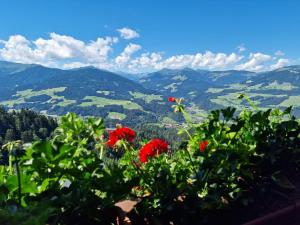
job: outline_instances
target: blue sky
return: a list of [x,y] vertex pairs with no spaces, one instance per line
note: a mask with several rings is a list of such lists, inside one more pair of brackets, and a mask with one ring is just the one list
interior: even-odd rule
[[38,63],[48,66],[67,68],[89,65],[112,70],[121,70],[135,72],[140,72],[160,69],[165,67],[174,68],[187,67],[216,70],[231,69],[243,69],[256,71],[272,69],[291,64],[300,64],[300,28],[300,1],[294,0],[204,0],[171,0],[153,0],[149,1],[133,0],[44,0],[3,0],[0,4],[0,60],[28,63]]

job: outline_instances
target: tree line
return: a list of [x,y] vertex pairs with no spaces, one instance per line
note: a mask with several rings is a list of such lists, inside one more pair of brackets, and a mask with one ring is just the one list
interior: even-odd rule
[[[8,111],[4,108],[0,106],[0,150],[1,146],[8,142],[16,140],[20,140],[25,143],[29,143],[33,141],[44,140],[51,136],[51,134],[58,125],[57,119],[40,114],[31,110],[25,109]],[[132,121],[132,124],[123,124],[128,125],[135,129],[137,133],[137,143],[149,140],[154,137],[159,138],[166,140],[170,144],[172,149],[178,147],[182,140],[178,140],[177,131],[175,128],[170,128],[160,127],[156,125],[150,124],[147,120],[147,123],[143,123],[135,121]],[[120,121],[114,120],[110,120],[105,119],[106,124],[110,124],[112,128]]]
[[33,111],[25,109],[8,111],[4,108],[0,106],[0,148],[4,144],[11,141],[16,140],[21,140],[25,143],[31,142],[37,140],[43,140],[48,138],[56,127],[58,126],[57,121],[55,118],[48,117],[44,115],[39,114]]

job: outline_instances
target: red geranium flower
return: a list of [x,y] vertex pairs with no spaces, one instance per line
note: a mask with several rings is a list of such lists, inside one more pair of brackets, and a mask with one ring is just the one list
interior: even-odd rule
[[200,142],[199,147],[200,152],[203,153],[207,147],[209,143],[206,139],[205,141]]
[[121,127],[109,133],[109,139],[107,143],[108,146],[112,148],[114,147],[116,143],[120,140],[124,140],[128,142],[133,142],[133,141],[136,136],[136,135],[135,131],[127,127]]
[[170,102],[175,102],[177,100],[173,97],[169,97],[168,100]]
[[166,141],[159,139],[153,139],[150,141],[141,148],[139,154],[139,158],[142,163],[144,163],[148,162],[148,158],[150,157],[154,157],[164,152],[167,152],[168,150],[168,144]]

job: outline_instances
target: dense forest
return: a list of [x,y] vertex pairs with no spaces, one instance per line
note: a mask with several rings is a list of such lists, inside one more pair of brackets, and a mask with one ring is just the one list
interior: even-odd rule
[[[9,111],[9,112],[2,107],[0,107],[0,146],[10,141],[17,140],[21,140],[25,143],[30,142],[37,140],[43,140],[47,139],[58,125],[56,119],[42,115],[36,112],[30,110],[24,109],[19,110],[21,111]],[[179,142],[177,134],[177,130],[174,128],[170,128],[160,127],[153,124],[140,123],[132,127],[140,134],[135,143],[146,141],[154,137],[161,138],[169,142],[172,148],[176,148]],[[104,121],[110,126],[108,127],[114,127],[120,121],[116,120],[108,120]]]
[[43,140],[50,136],[52,132],[58,125],[56,119],[52,118],[42,115],[30,110],[23,109],[19,111],[8,111],[1,107],[0,108],[0,146],[10,141],[17,140],[21,140],[25,143],[30,142],[36,140]]
[[151,139],[154,138],[159,138],[164,140],[167,141],[170,146],[171,151],[172,150],[177,149],[183,142],[183,141],[187,139],[188,138],[184,135],[178,136],[178,132],[177,128],[173,128],[161,127],[153,124],[140,124],[133,127],[134,129],[138,134],[136,138],[136,143],[146,142]]

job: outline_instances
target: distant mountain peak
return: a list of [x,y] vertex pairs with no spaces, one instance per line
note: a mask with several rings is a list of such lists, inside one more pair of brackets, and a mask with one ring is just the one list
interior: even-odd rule
[[11,74],[22,71],[29,68],[39,66],[36,64],[27,64],[17,63],[5,61],[0,61],[0,75],[3,74]]
[[107,71],[107,70],[96,68],[98,67],[92,66],[81,66],[83,67],[72,68],[67,70],[75,71],[86,70],[90,69],[93,70],[102,70],[100,71],[104,70],[102,71]]
[[300,72],[300,65],[289,65],[291,66],[282,67],[275,70],[275,71],[279,71],[292,70],[299,70]]

